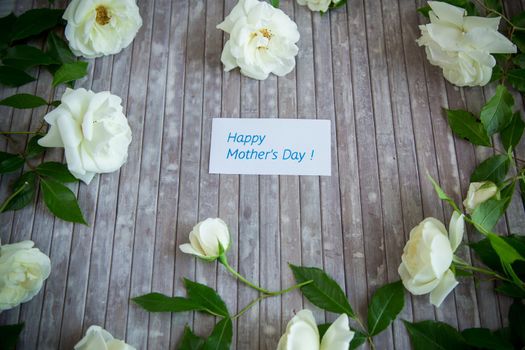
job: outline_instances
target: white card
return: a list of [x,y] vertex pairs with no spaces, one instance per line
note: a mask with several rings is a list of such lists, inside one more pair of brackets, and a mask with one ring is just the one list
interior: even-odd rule
[[209,172],[215,174],[246,174],[269,175],[318,175],[331,176],[331,126],[329,120],[277,119],[249,119],[227,118],[214,118],[212,128]]

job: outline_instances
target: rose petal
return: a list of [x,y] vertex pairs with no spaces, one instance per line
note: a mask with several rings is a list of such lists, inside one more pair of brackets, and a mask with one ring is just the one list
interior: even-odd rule
[[439,19],[439,20],[453,24],[459,27],[462,27],[464,17],[466,13],[465,9],[451,5],[447,3],[439,1],[428,1],[428,5],[430,6],[432,10]]
[[436,287],[430,294],[430,302],[437,307],[439,307],[446,297],[458,284],[452,271],[448,270],[443,276],[439,283]]
[[193,248],[191,244],[186,243],[179,246],[179,249],[183,252],[187,254],[190,254],[195,255],[199,257],[207,257],[203,254],[202,254],[195,249]]
[[453,252],[455,252],[461,243],[463,238],[465,228],[464,215],[454,211],[451,218],[449,226],[449,239],[451,247]]
[[348,316],[345,314],[341,314],[332,324],[327,330],[322,339],[321,342],[320,350],[348,350],[350,343],[353,338],[355,333],[349,329],[348,320]]

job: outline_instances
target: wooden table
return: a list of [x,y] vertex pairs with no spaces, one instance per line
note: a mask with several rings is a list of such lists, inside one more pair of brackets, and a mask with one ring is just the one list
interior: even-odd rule
[[[187,277],[217,288],[233,313],[257,297],[253,291],[239,284],[216,263],[204,263],[180,252],[177,246],[188,241],[188,234],[194,224],[207,217],[221,217],[229,224],[234,244],[229,253],[230,261],[243,275],[269,289],[279,289],[294,283],[287,263],[322,267],[345,288],[353,307],[365,318],[367,303],[374,290],[385,283],[399,279],[397,272],[402,249],[411,229],[429,215],[448,222],[452,210],[438,200],[426,175],[428,171],[458,202],[466,192],[472,168],[494,151],[476,148],[453,137],[440,109],[444,106],[477,111],[495,87],[462,90],[445,83],[440,70],[427,64],[424,51],[417,46],[418,24],[426,21],[415,12],[419,4],[410,0],[349,0],[347,6],[322,17],[288,0],[281,1],[281,8],[297,22],[301,35],[296,69],[283,79],[273,76],[261,82],[242,77],[237,71],[225,74],[219,60],[225,37],[215,27],[233,7],[236,0],[140,0],[139,4],[144,24],[132,46],[117,55],[90,61],[90,77],[78,85],[96,91],[109,90],[121,97],[134,134],[128,161],[119,172],[96,177],[90,185],[73,186],[90,226],[74,225],[51,217],[40,198],[24,210],[0,214],[0,232],[3,243],[31,239],[52,259],[52,273],[42,291],[31,301],[0,315],[0,324],[26,322],[18,349],[71,349],[90,325],[97,324],[139,349],[174,349],[187,322],[201,335],[208,335],[215,319],[199,314],[147,314],[128,299],[152,291],[183,296],[182,277]],[[213,117],[330,119],[332,123],[332,177],[209,175],[208,170],[211,123]],[[412,297],[407,293],[405,309],[399,317],[409,320],[438,319],[457,327],[501,327],[509,302],[493,294],[491,282],[477,284],[465,278],[438,310],[429,304],[428,296]],[[235,323],[233,349],[275,349],[280,335],[295,311],[311,306],[319,323],[336,319],[314,308],[296,292],[263,301]],[[46,109],[14,110],[2,108],[1,130],[36,130]],[[402,322],[398,321],[375,340],[378,349],[409,349],[409,340]],[[516,199],[498,227],[499,232],[519,232],[525,225],[524,207]],[[50,91],[51,76],[42,70],[38,80],[17,90],[57,99],[64,90]],[[16,174],[1,176],[0,198],[5,198]],[[16,3],[16,13],[48,3],[43,0]],[[507,1],[510,13],[521,11],[524,3]],[[62,152],[47,152],[44,159],[63,161]],[[0,140],[2,149],[15,150],[22,145]],[[1,89],[1,97],[13,94],[15,89]],[[471,261],[470,253],[463,247],[462,256]],[[471,231],[467,239],[477,239]]]

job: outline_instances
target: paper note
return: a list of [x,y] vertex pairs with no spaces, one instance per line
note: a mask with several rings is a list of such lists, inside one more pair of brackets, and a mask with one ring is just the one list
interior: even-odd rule
[[269,175],[331,175],[331,128],[329,120],[277,119],[257,119],[213,118],[212,130],[209,172],[216,174],[246,174]]

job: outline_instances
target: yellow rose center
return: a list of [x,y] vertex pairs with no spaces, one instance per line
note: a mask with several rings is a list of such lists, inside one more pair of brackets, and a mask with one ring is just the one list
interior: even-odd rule
[[260,30],[260,32],[265,38],[270,39],[271,39],[272,36],[271,31],[265,28],[264,28]]
[[105,25],[109,23],[111,19],[110,15],[108,14],[108,10],[105,6],[101,5],[96,8],[96,22],[101,25]]

